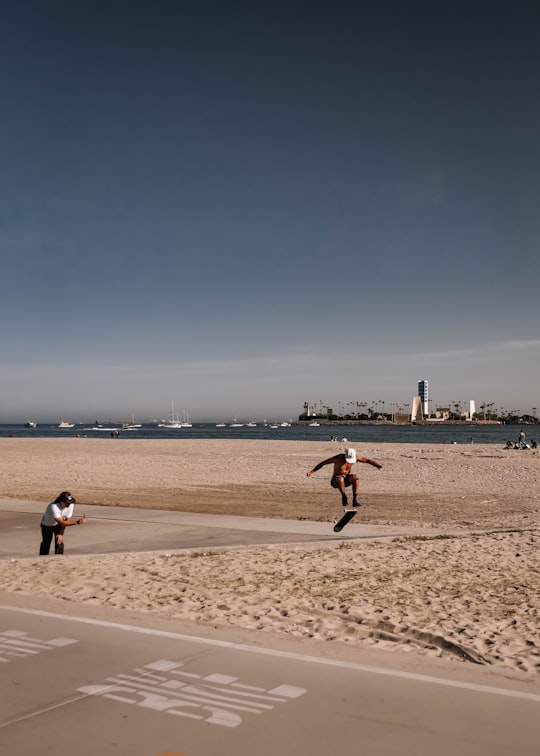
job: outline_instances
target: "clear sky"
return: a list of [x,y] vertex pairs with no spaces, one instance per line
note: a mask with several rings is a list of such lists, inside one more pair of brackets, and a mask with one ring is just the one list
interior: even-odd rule
[[142,420],[167,417],[172,401],[194,420],[296,418],[305,403],[410,402],[420,378],[428,379],[434,404],[474,400],[524,412],[540,406],[539,252],[540,224],[540,8],[531,2],[238,2],[14,0],[2,3],[0,157],[1,347],[0,422],[78,420],[110,417]]

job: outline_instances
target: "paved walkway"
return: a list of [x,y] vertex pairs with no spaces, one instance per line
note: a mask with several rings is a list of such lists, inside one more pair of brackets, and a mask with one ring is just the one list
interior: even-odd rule
[[66,754],[81,756],[128,754],[132,756],[210,756],[227,753],[236,756],[296,756],[300,754],[354,756],[362,752],[371,756],[434,756],[529,756],[538,749],[540,693],[527,686],[472,670],[466,665],[442,665],[431,674],[397,667],[401,662],[391,655],[379,666],[350,648],[348,658],[331,658],[318,644],[263,646],[267,638],[248,644],[236,640],[232,631],[196,634],[182,632],[174,622],[103,612],[84,607],[37,608],[28,597],[7,597],[0,592],[0,659],[3,679],[0,718],[0,752],[14,756]]
[[[210,548],[285,543],[328,543],[362,539],[392,539],[400,536],[438,534],[441,530],[410,528],[399,526],[377,526],[361,522],[362,513],[339,534],[334,533],[330,522],[199,514],[159,510],[131,509],[118,507],[87,506],[76,508],[75,516],[87,515],[87,525],[66,529],[66,554],[90,554],[135,551],[174,550],[192,548]],[[40,538],[39,521],[45,505],[39,502],[0,499],[0,558],[33,556],[38,553]]]

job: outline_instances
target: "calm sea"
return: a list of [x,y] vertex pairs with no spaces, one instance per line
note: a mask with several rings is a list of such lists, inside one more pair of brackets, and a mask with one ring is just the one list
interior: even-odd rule
[[154,424],[143,424],[141,428],[134,430],[124,430],[118,426],[108,426],[98,429],[91,424],[81,423],[70,429],[61,429],[54,425],[42,424],[33,429],[18,425],[0,424],[0,437],[12,436],[23,438],[54,438],[73,437],[77,435],[95,438],[110,438],[113,427],[119,431],[119,439],[233,439],[315,441],[327,441],[336,436],[340,442],[345,438],[351,445],[364,443],[369,444],[379,443],[444,444],[448,443],[468,444],[472,443],[504,445],[507,440],[516,441],[521,428],[526,432],[526,441],[540,441],[540,427],[536,425],[488,425],[458,426],[447,425],[429,426],[417,426],[366,425],[360,426],[340,425],[312,427],[298,426],[272,428],[259,423],[256,427],[218,427],[214,424],[193,423],[192,428],[176,429],[159,428]]

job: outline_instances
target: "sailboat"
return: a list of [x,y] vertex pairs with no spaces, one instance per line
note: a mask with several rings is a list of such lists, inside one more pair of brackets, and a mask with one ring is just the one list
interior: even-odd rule
[[174,403],[175,402],[171,401],[171,412],[169,420],[164,420],[160,423],[158,423],[158,427],[172,429],[176,429],[182,427],[179,419],[175,412],[174,407]]
[[172,400],[171,405],[171,414],[169,420],[164,420],[160,423],[158,423],[158,427],[170,429],[179,429],[183,428],[192,427],[192,425],[189,421],[184,412],[183,420],[180,420],[179,416],[175,412],[174,406],[174,402]]
[[183,412],[183,419],[181,422],[181,426],[185,428],[189,428],[192,427],[192,423],[190,422],[189,415],[188,416],[184,410]]

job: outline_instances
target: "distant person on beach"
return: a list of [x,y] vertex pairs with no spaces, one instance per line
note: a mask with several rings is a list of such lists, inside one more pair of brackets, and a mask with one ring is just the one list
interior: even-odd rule
[[525,434],[523,430],[520,430],[518,439],[518,443],[519,447],[524,447],[525,445]]
[[67,526],[78,525],[86,523],[86,518],[72,519],[75,502],[75,498],[68,492],[64,491],[52,502],[48,505],[41,519],[41,525],[42,541],[40,545],[40,555],[48,555],[50,550],[52,540],[54,535],[55,545],[55,554],[64,554],[64,531]]
[[356,450],[352,448],[348,448],[342,453],[338,454],[319,463],[311,470],[307,474],[307,478],[324,466],[329,465],[333,465],[333,473],[329,484],[334,488],[338,489],[341,494],[343,507],[348,507],[348,501],[345,488],[352,487],[353,496],[352,507],[360,507],[357,497],[359,489],[359,478],[357,474],[351,472],[353,465],[357,462],[370,464],[380,470],[383,466],[376,461],[363,457],[357,456]]

